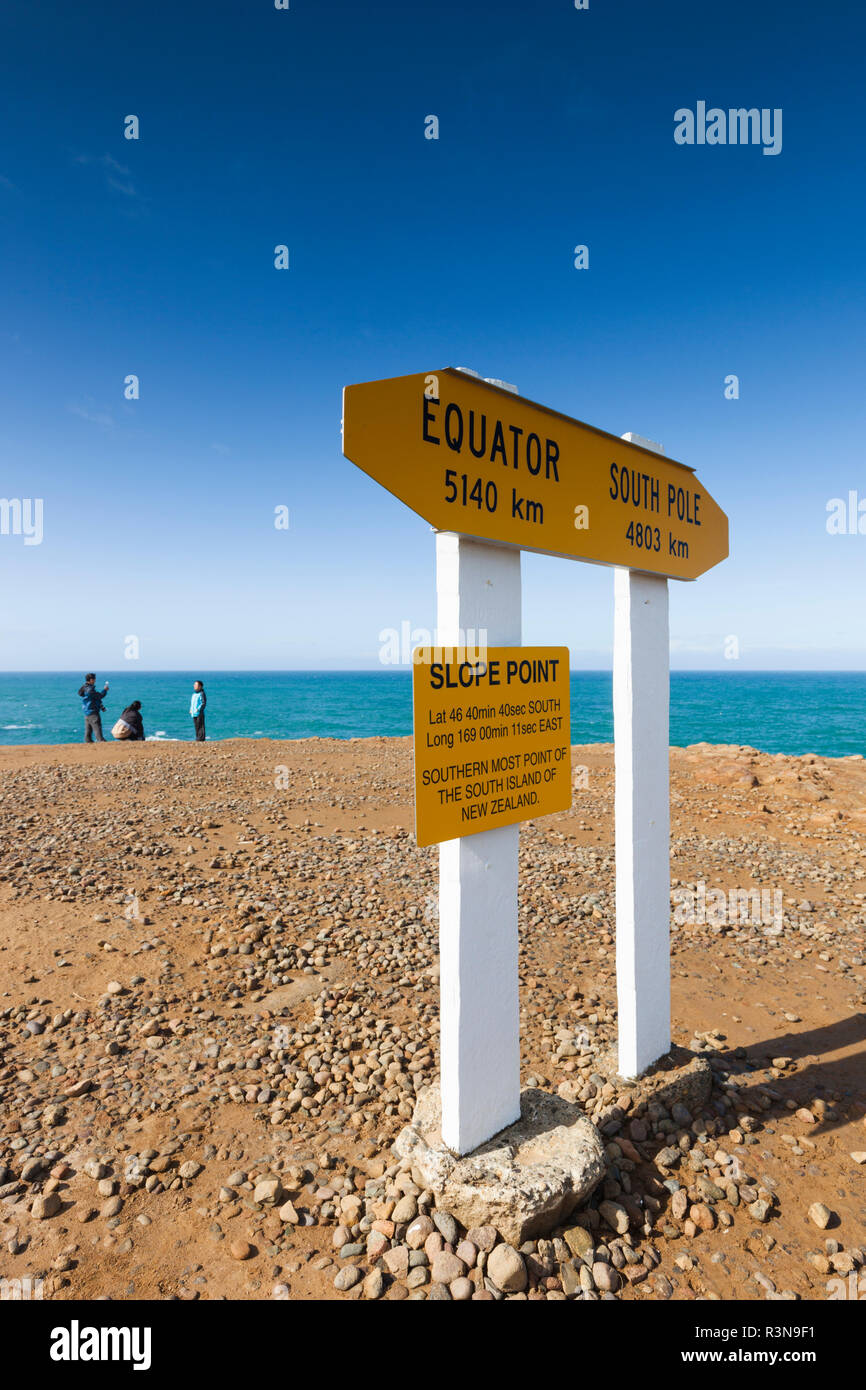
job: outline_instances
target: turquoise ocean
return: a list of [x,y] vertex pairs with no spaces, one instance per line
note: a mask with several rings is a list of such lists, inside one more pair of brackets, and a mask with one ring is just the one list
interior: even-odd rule
[[[188,713],[193,677],[202,677],[208,697],[206,723],[208,739],[253,738],[297,739],[312,736],[343,738],[408,735],[412,732],[411,673],[407,670],[345,672],[136,672],[128,667],[121,671],[97,671],[97,685],[111,682],[102,725],[107,738],[113,721],[132,700],[140,698],[146,736],[157,739],[192,739],[192,722]],[[701,742],[749,745],[771,753],[841,755],[866,752],[866,673],[675,672],[671,674],[671,743],[681,746]],[[76,695],[83,673],[0,673],[0,745],[57,744],[80,741],[84,730],[80,699]],[[586,671],[571,674],[571,738],[573,743],[609,742],[613,738],[611,673]]]

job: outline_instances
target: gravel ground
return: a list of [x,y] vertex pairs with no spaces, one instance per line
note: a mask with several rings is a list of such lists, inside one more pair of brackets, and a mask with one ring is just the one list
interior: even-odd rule
[[[491,1227],[465,1232],[393,1158],[390,1145],[412,1113],[416,1092],[438,1078],[437,853],[414,847],[408,739],[0,749],[0,1277],[41,1279],[46,1298],[658,1299],[840,1297],[839,1284],[866,1278],[866,945],[866,768],[862,759],[777,758],[734,747],[672,750],[673,1041],[710,1061],[713,1091],[698,1113],[617,1081],[612,1060],[616,1031],[611,747],[574,748],[574,809],[522,827],[520,869],[522,1080],[578,1102],[602,1129],[609,1169],[597,1193],[558,1230],[515,1251]],[[730,890],[766,892],[763,919],[691,920],[682,905]]]

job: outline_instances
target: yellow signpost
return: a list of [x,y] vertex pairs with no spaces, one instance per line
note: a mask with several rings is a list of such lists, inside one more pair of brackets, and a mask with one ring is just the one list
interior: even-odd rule
[[450,368],[344,387],[343,444],[345,456],[438,529],[531,550],[681,579],[694,579],[728,555],[728,519],[689,467],[528,400],[458,370]]
[[416,840],[420,847],[567,809],[571,806],[569,656],[568,647],[490,647],[479,654],[478,649],[415,648],[413,662]]

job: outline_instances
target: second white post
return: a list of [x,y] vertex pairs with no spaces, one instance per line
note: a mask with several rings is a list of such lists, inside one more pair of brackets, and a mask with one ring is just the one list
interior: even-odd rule
[[[670,916],[669,615],[667,578],[615,568],[613,695],[615,747],[616,947],[618,1010],[618,1067],[622,1076],[634,1078],[670,1049]],[[629,433],[625,437],[663,454],[661,447]]]
[[[440,946],[440,1053],[443,1142],[457,1154],[466,1154],[520,1117],[520,1082],[517,889],[519,829],[517,825],[485,831],[440,844],[439,930]],[[436,534],[438,646],[478,645],[486,640],[487,646],[521,644],[521,551],[476,541],[451,533]],[[459,751],[455,741],[454,761],[463,761],[478,754]]]

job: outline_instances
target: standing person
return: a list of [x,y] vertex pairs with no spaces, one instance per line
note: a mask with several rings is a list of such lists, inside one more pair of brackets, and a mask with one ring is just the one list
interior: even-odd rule
[[206,737],[205,730],[205,718],[206,694],[205,694],[202,680],[196,680],[194,684],[190,707],[190,714],[194,722],[195,736],[197,741],[205,741]]
[[107,680],[102,691],[97,691],[95,684],[96,678],[94,673],[87,673],[84,683],[77,692],[82,701],[85,725],[84,741],[89,742],[98,741],[105,741],[101,724],[101,712],[105,712],[102,701],[109,688],[109,684]]
[[122,713],[112,729],[112,733],[115,738],[132,741],[145,741],[141,712],[141,702],[137,700],[131,703]]

